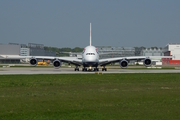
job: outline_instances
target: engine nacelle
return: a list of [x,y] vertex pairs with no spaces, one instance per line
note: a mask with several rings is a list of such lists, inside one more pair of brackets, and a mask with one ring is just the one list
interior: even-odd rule
[[146,59],[145,58],[143,62],[146,67],[151,66],[152,62],[151,59],[147,58]]
[[128,66],[128,61],[127,60],[124,60],[120,61],[120,67],[123,68],[127,68]]
[[36,58],[32,58],[30,59],[30,63],[32,66],[36,66],[38,63],[38,62]]
[[58,60],[54,60],[53,63],[54,68],[58,68],[56,69],[60,68],[61,64],[61,61],[57,59]]

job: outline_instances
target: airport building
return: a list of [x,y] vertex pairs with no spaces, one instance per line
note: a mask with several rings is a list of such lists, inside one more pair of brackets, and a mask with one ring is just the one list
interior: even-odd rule
[[[18,55],[23,56],[56,56],[56,53],[51,51],[44,50],[44,45],[42,44],[28,43],[28,45],[24,44],[12,43],[8,43],[10,44],[5,45],[7,44],[0,44],[0,55],[15,55],[20,56]],[[10,59],[2,58],[2,56],[0,59],[0,63],[20,63],[20,59]]]
[[[164,49],[160,48],[156,48],[156,47],[152,49],[153,48],[137,47],[121,47],[103,46],[96,46],[97,50],[98,50],[100,59],[107,58],[121,57],[140,56],[173,56],[173,58],[171,59],[161,59],[162,63],[162,64],[166,64],[171,65],[171,64],[175,65],[179,64],[180,66],[180,44],[168,44]],[[0,55],[11,55],[30,56],[56,56],[56,53],[51,51],[44,50],[44,45],[42,44],[28,43],[28,45],[24,44],[10,43],[6,45],[4,44],[0,44]],[[18,59],[6,59],[1,57],[0,59],[0,63],[20,63],[20,60]],[[75,56],[79,58],[82,58],[82,53],[70,53],[70,56]]]
[[21,48],[20,51],[20,56],[30,56],[30,48]]
[[30,53],[27,53],[31,56],[56,56],[56,52],[55,52],[44,50],[44,45],[42,44],[28,43],[29,52],[28,50],[26,50]]
[[163,49],[161,48],[157,48],[151,49],[153,48],[137,47],[116,47],[106,46],[100,47],[98,46],[97,48],[100,54],[103,54],[99,56],[101,57],[99,58],[106,58],[121,57],[137,56],[164,56]]
[[[11,44],[3,45],[5,44],[0,44],[0,55],[20,55],[20,52],[21,46],[16,44]],[[6,59],[1,57],[0,59],[0,63],[18,63],[21,61],[18,59]]]
[[12,45],[14,44],[10,44],[4,45],[6,44],[0,44],[0,54],[3,55],[20,55],[20,52],[21,46],[16,44]]
[[96,47],[98,51],[100,56],[99,55],[100,59],[107,58],[121,57],[130,56],[135,56],[135,48],[131,47],[118,47],[104,46],[98,46]]
[[162,59],[162,63],[164,64],[173,65],[180,65],[180,44],[167,44],[165,48],[164,47],[164,51],[163,51],[165,56],[173,56],[173,58],[171,59],[169,59],[165,58],[167,59]]
[[145,48],[147,49],[143,49],[141,52],[141,56],[164,56],[163,49],[161,48],[153,48],[155,49],[149,48]]

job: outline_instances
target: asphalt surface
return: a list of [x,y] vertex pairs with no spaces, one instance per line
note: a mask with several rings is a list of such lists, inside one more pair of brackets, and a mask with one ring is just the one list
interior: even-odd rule
[[101,71],[101,70],[97,72],[91,71],[84,72],[80,70],[81,71],[74,71],[74,68],[62,68],[58,69],[50,68],[44,68],[30,67],[28,68],[0,68],[0,75],[23,74],[93,74],[98,73],[98,74],[115,73],[180,73],[180,69],[109,69],[106,71]]

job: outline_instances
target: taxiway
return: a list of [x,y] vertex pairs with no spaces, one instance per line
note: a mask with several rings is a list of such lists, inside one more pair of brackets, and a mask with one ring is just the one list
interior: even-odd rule
[[99,73],[103,74],[110,73],[180,73],[180,69],[108,69],[108,71],[101,71],[101,70],[97,72],[92,71],[90,72],[76,71],[75,72],[73,68],[62,68],[58,69],[50,68],[41,68],[33,67],[31,68],[0,68],[0,75],[5,75],[22,74],[92,74]]

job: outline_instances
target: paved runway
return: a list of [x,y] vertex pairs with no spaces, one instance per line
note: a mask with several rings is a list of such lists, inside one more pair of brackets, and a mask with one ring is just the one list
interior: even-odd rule
[[[62,68],[58,69],[50,68],[41,68],[33,67],[31,68],[0,68],[0,75],[4,75],[17,74],[95,74],[95,72],[91,71],[93,72],[86,72],[78,71],[74,71],[74,68]],[[108,73],[180,73],[180,70],[174,70],[176,69],[169,70],[171,69],[158,69],[156,70],[152,69],[154,70],[148,69],[110,69],[107,71],[103,71],[103,73],[100,69],[99,73],[105,74]]]

